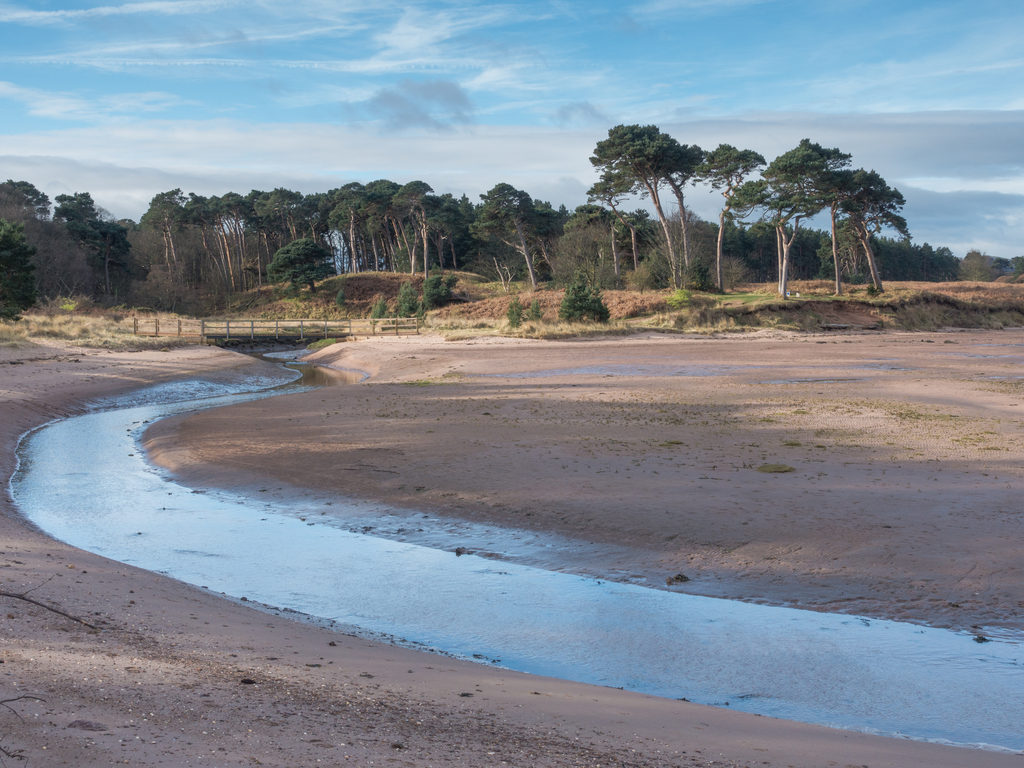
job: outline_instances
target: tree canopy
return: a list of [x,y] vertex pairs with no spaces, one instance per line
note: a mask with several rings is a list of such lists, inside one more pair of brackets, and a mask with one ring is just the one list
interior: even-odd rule
[[312,293],[316,290],[316,281],[322,280],[335,274],[332,253],[312,239],[304,238],[286,245],[275,253],[268,267],[268,276],[271,282],[291,282],[293,289],[305,284]]
[[28,245],[24,236],[24,226],[0,219],[0,319],[9,320],[17,318],[18,313],[32,306],[36,300],[36,293],[33,273],[35,268],[31,261],[37,250]]

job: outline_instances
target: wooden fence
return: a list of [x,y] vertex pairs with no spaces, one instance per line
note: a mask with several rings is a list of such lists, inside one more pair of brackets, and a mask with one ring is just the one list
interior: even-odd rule
[[204,341],[212,339],[278,339],[296,340],[334,338],[350,336],[366,336],[418,334],[418,319],[414,317],[406,318],[353,319],[349,320],[227,320],[195,320],[183,319],[169,320],[134,318],[133,331],[135,335],[162,337],[195,338]]

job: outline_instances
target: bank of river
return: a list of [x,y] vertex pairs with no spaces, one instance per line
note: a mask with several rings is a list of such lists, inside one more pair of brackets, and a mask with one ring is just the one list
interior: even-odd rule
[[589,579],[353,533],[329,516],[298,518],[287,504],[260,503],[223,493],[200,493],[178,485],[147,463],[137,442],[146,425],[166,416],[270,394],[232,394],[199,399],[214,392],[178,386],[141,392],[119,404],[130,406],[95,412],[53,424],[26,439],[11,490],[23,514],[51,536],[103,555],[230,595],[309,614],[365,631],[520,670],[827,725],[907,737],[1012,750],[1024,750],[1019,724],[1024,698],[1024,647],[1013,635],[978,644],[971,635],[907,624],[699,597]]

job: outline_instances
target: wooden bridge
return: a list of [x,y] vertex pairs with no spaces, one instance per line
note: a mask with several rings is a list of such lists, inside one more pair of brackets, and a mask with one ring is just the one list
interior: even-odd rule
[[358,336],[369,337],[387,335],[418,334],[419,328],[418,319],[414,317],[340,320],[250,320],[238,319],[234,320],[146,319],[134,318],[133,331],[135,335],[161,337],[194,338],[204,342],[233,339],[301,341]]

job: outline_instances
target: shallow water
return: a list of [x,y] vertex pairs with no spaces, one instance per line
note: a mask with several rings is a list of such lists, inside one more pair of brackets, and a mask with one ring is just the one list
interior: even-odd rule
[[[53,424],[26,438],[12,489],[16,503],[30,520],[54,537],[106,556],[228,594],[301,612],[518,670],[714,704],[785,718],[908,737],[1017,750],[1024,750],[1024,646],[1014,637],[978,645],[970,635],[902,623],[755,605],[600,581],[352,533],[318,515],[315,523],[298,519],[286,508],[223,493],[197,493],[174,483],[146,462],[137,441],[146,424],[163,416],[269,394],[234,394],[214,399],[142,406],[92,413]],[[167,388],[150,390],[158,398],[167,397]]]

